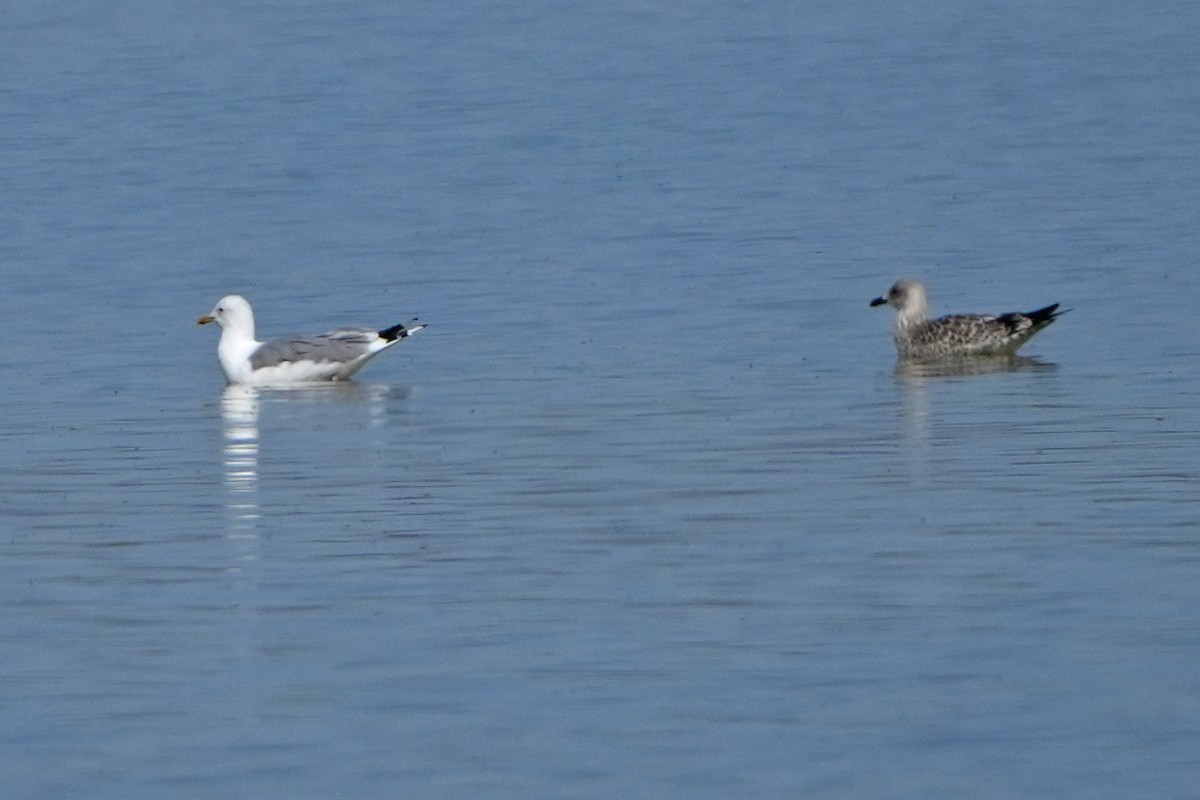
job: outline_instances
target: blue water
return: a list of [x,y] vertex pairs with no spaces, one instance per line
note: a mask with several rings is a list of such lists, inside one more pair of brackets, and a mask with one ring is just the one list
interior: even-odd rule
[[[32,4],[8,8],[0,24],[0,267],[3,277],[0,419],[0,782],[12,798],[419,797],[1193,798],[1200,783],[1200,427],[1198,219],[1200,212],[1200,10],[1188,3],[824,3],[399,4],[395,3]],[[420,318],[431,326],[371,363],[353,385],[296,391],[224,391],[213,332],[194,321],[229,291],[250,297],[263,335]],[[985,375],[923,374],[896,368],[887,311],[866,304],[905,274],[926,279],[937,310],[1001,312],[1060,302],[1073,310],[1024,348],[1031,361]]]

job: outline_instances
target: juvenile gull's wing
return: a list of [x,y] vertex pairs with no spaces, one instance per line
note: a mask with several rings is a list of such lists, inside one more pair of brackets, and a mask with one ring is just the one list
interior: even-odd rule
[[978,314],[961,314],[947,316],[932,320],[914,333],[913,343],[926,348],[943,349],[949,352],[958,352],[985,349],[1003,341],[1009,333],[1009,327],[993,316]]
[[1026,313],[1013,312],[997,316],[977,314],[951,315],[932,320],[910,332],[905,346],[913,355],[932,356],[1010,354],[1036,333],[1058,317],[1057,304]]
[[250,366],[255,370],[293,362],[308,361],[316,363],[348,363],[368,353],[372,343],[379,341],[378,333],[370,330],[340,329],[317,335],[285,337],[266,342],[250,355]]

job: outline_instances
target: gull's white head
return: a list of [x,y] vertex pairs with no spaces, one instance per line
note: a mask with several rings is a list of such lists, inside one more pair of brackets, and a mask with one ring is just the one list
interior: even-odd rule
[[872,307],[886,304],[898,309],[898,319],[907,322],[923,321],[928,316],[928,306],[925,288],[919,281],[908,279],[903,279],[894,283],[886,295],[875,298],[869,302]]
[[222,298],[216,305],[209,314],[202,316],[198,319],[198,324],[206,324],[215,322],[226,330],[247,336],[252,339],[254,335],[254,321],[252,309],[248,301],[240,295],[229,295]]

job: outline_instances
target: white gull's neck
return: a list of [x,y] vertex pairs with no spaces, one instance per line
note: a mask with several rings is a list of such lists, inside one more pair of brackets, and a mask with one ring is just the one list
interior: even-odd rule
[[915,286],[910,288],[908,293],[904,298],[903,305],[897,308],[897,313],[894,323],[896,331],[903,331],[927,322],[929,318],[929,310],[927,301],[923,289]]
[[231,325],[223,328],[218,347],[218,358],[228,380],[232,383],[243,383],[248,381],[251,370],[248,357],[262,344],[255,339],[253,333],[253,323],[251,319],[249,326],[239,325]]

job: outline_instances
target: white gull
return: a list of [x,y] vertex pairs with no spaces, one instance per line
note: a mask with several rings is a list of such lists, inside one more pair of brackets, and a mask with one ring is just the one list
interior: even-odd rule
[[348,380],[374,356],[425,326],[416,319],[381,330],[343,328],[316,335],[283,337],[263,343],[256,339],[253,311],[248,301],[239,295],[228,295],[220,300],[209,314],[199,317],[198,324],[217,323],[222,329],[218,350],[219,361],[229,383],[257,386],[275,386],[316,382]]
[[870,306],[890,305],[898,309],[892,331],[900,359],[936,359],[978,356],[1011,356],[1029,339],[1060,316],[1057,303],[1029,312],[1012,312],[995,316],[979,314],[959,314],[930,319],[925,287],[915,279],[898,280],[885,295],[871,300]]

